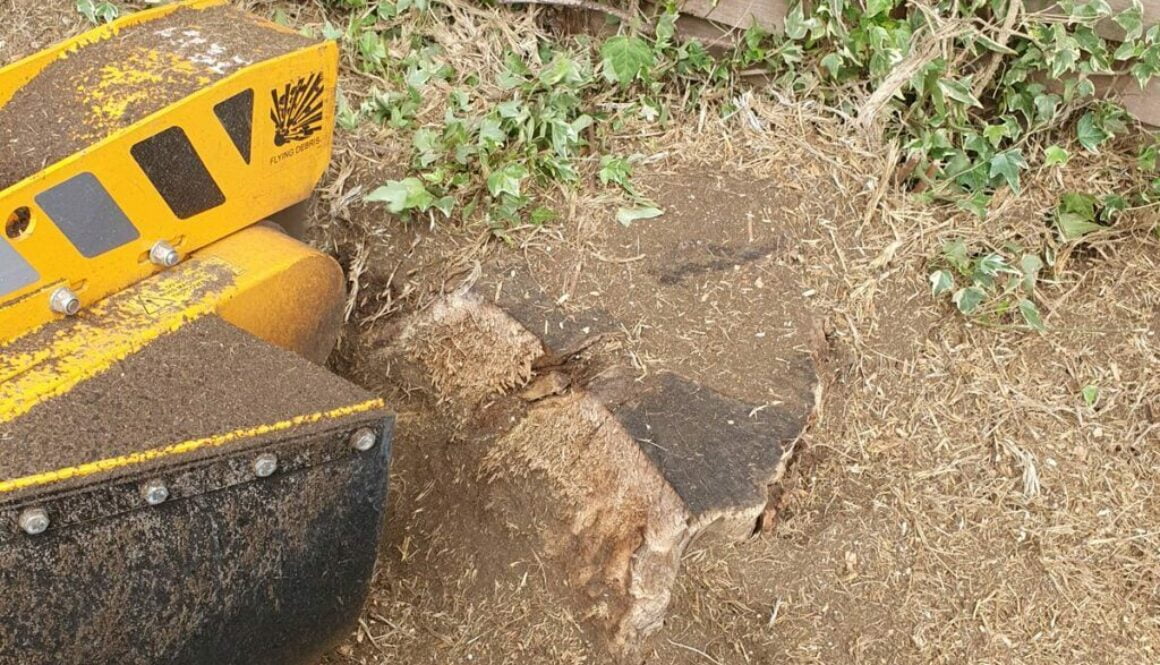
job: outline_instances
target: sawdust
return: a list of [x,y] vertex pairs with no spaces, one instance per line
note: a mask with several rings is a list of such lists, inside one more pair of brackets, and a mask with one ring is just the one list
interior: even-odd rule
[[480,305],[468,295],[462,295],[447,301],[439,301],[426,312],[424,318],[403,332],[400,343],[412,361],[421,362],[428,368],[435,388],[441,399],[455,401],[463,412],[470,411],[492,396],[507,392],[527,382],[532,377],[532,365],[544,352],[538,339],[524,330],[507,325],[504,314],[493,306]]

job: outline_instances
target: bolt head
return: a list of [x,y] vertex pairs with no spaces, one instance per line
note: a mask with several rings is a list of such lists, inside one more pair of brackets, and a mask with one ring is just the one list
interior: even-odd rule
[[377,441],[377,435],[374,430],[367,428],[360,428],[353,433],[350,439],[351,444],[354,449],[360,452],[364,452],[368,451],[374,447]]
[[72,316],[78,313],[81,305],[78,297],[69,287],[61,287],[52,292],[50,299],[50,308],[56,313],[68,316]]
[[143,484],[141,488],[141,494],[148,505],[155,506],[165,502],[169,497],[169,491],[166,485],[161,480],[152,480]]
[[22,511],[18,519],[19,526],[27,535],[38,535],[44,533],[48,528],[50,524],[50,520],[46,511],[41,508],[30,508]]
[[253,463],[253,470],[255,475],[260,478],[265,478],[274,474],[278,467],[278,461],[276,456],[270,453],[265,453],[258,456]]
[[159,266],[169,268],[177,265],[180,261],[180,255],[176,249],[167,242],[162,240],[157,242],[152,246],[149,256],[152,263]]

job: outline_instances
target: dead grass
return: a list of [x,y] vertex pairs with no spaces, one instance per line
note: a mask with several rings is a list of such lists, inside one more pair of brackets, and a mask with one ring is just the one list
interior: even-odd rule
[[[664,136],[623,135],[616,148],[645,153],[657,166],[693,171],[706,164],[809,189],[824,181],[830,200],[807,197],[797,209],[777,212],[802,235],[796,262],[828,341],[826,402],[783,486],[776,530],[740,547],[697,548],[688,555],[678,593],[650,663],[1135,663],[1160,661],[1160,447],[1160,386],[1157,338],[1160,323],[1160,244],[1146,230],[1156,224],[1155,210],[1141,210],[1085,245],[1060,247],[1061,266],[1044,292],[1047,334],[973,326],[927,295],[927,264],[949,238],[998,247],[1011,239],[1035,248],[1054,241],[1042,218],[1062,190],[1110,191],[1122,182],[1124,155],[1077,155],[1066,169],[1026,176],[1024,194],[1005,198],[990,220],[912,202],[889,183],[896,152],[867,145],[833,113],[773,96],[748,95],[741,111],[724,122],[707,109],[680,119]],[[330,659],[338,663],[595,663],[601,658],[587,651],[577,620],[544,596],[550,574],[532,558],[510,564],[510,574],[480,580],[475,535],[445,528],[436,512],[455,509],[429,499],[433,484],[471,475],[472,469],[437,469],[420,447],[399,452],[418,460],[393,478],[394,512],[378,585],[357,635]],[[340,255],[364,290],[355,312],[377,326],[432,293],[453,288],[488,251],[511,251],[481,242],[479,232],[406,228],[379,210],[360,204],[361,194],[395,172],[407,148],[401,133],[365,126],[356,134],[342,134],[318,210],[317,239]],[[463,71],[488,71],[504,47],[527,48],[539,28],[529,13],[452,3],[456,17],[438,37]],[[0,51],[8,60],[82,28],[69,2],[1,1]],[[601,192],[586,191],[561,198],[572,222],[523,236],[518,251],[565,242],[596,248],[611,207]],[[344,87],[354,101],[378,81],[348,71]],[[1101,389],[1095,409],[1085,407],[1078,391],[1089,383]],[[317,7],[281,5],[309,22],[318,18]],[[428,416],[416,405],[401,421],[417,428]],[[415,442],[432,445],[450,432],[417,433]],[[376,368],[357,367],[354,375],[373,385]],[[425,112],[439,113],[439,97],[431,97]]]

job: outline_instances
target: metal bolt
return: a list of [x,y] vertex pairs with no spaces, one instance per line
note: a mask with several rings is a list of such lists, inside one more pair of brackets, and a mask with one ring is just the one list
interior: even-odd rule
[[69,287],[59,287],[50,295],[50,307],[55,313],[72,316],[78,313],[81,305],[78,297]]
[[258,456],[253,463],[253,470],[256,476],[262,478],[271,476],[277,469],[278,465],[278,461],[275,455],[269,453],[265,453]]
[[38,535],[44,533],[48,528],[50,524],[50,520],[46,511],[41,508],[30,508],[23,510],[18,519],[19,526],[27,535]]
[[176,266],[180,261],[180,254],[174,247],[164,240],[160,240],[155,243],[150,250],[149,257],[151,262],[159,266],[166,268]]
[[355,431],[352,435],[350,439],[351,444],[354,449],[360,452],[364,452],[368,451],[374,447],[377,441],[377,436],[373,429],[367,428],[362,428]]
[[169,497],[169,490],[162,480],[149,480],[141,486],[141,494],[148,505],[155,506],[165,502]]

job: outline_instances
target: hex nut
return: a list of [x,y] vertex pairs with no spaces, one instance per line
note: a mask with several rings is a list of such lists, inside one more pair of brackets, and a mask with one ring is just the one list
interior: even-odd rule
[[360,428],[351,435],[350,441],[352,446],[356,451],[363,452],[371,450],[377,443],[377,435],[375,431],[369,428]]
[[278,467],[278,461],[276,456],[270,453],[263,453],[256,458],[253,464],[253,471],[256,476],[260,478],[265,478],[274,474]]
[[44,533],[48,528],[50,524],[50,520],[46,511],[41,508],[29,508],[21,512],[18,519],[19,526],[27,535],[38,535]]
[[156,265],[167,268],[176,266],[180,261],[181,258],[179,252],[170,244],[163,240],[159,240],[151,247],[149,255],[150,261]]
[[72,316],[78,313],[81,305],[78,297],[74,291],[67,287],[59,287],[50,295],[50,308],[56,313],[68,316]]
[[165,502],[169,497],[169,490],[163,481],[157,479],[148,481],[141,486],[141,494],[146,503],[151,506],[155,506]]

